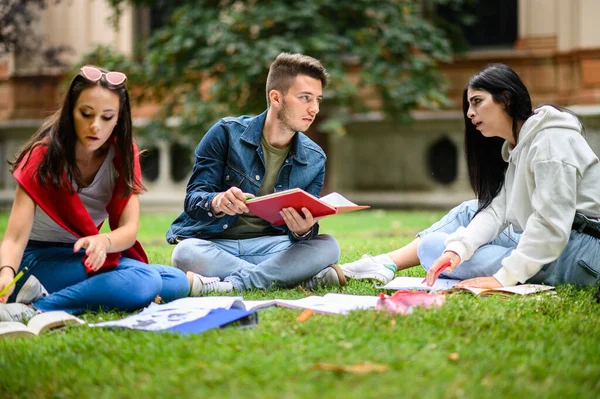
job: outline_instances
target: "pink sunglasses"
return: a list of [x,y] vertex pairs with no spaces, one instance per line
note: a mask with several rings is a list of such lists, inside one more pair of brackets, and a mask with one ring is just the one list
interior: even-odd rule
[[100,80],[104,76],[107,82],[112,85],[117,86],[122,84],[126,81],[127,77],[124,73],[114,71],[104,72],[94,67],[89,66],[85,66],[80,69],[82,75],[87,79],[92,82],[96,82]]

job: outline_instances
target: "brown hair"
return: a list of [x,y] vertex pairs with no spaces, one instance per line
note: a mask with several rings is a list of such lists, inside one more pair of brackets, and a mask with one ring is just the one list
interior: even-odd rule
[[327,84],[329,75],[319,60],[299,53],[294,54],[286,53],[280,53],[271,65],[268,72],[266,87],[267,105],[270,106],[269,92],[272,90],[277,90],[285,94],[289,88],[293,85],[295,77],[301,74],[321,81],[323,89]]
[[[44,121],[43,125],[38,130],[25,144],[16,155],[14,161],[10,163],[12,173],[25,158],[29,161],[28,156],[35,147],[42,145],[49,147],[37,169],[37,178],[41,185],[49,185],[57,189],[67,189],[66,182],[62,179],[63,173],[66,169],[67,180],[74,182],[80,189],[86,186],[76,164],[75,151],[77,137],[74,125],[73,110],[82,90],[98,85],[114,92],[119,96],[119,111],[117,123],[109,140],[115,138],[116,149],[122,160],[122,169],[118,172],[123,174],[126,189],[124,195],[128,196],[132,192],[138,194],[145,190],[143,184],[134,175],[134,160],[132,130],[130,103],[126,86],[122,84],[115,86],[106,81],[105,75],[97,83],[89,80],[79,72],[72,81],[65,95],[62,106],[52,115]],[[109,71],[98,67],[104,73]]]

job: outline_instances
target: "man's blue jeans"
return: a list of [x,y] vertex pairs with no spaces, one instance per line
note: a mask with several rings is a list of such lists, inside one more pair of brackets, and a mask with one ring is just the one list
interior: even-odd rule
[[[542,283],[553,285],[565,283],[580,284],[594,284],[598,281],[600,274],[600,240],[588,235],[572,230],[567,245],[560,256],[553,262],[544,266],[538,273],[526,282],[531,283]],[[494,240],[476,250],[472,258],[458,266],[452,273],[441,273],[443,277],[463,280],[478,277],[492,276],[502,267],[501,261],[508,256],[517,246],[521,235],[514,232],[511,226],[506,229]],[[440,220],[427,229],[417,234],[421,239],[418,249],[418,256],[423,267],[428,270],[436,259],[441,255],[445,248],[445,240],[448,235],[454,232],[461,226],[467,226],[475,214],[478,206],[477,199],[465,202],[454,208]]]
[[32,304],[35,308],[42,311],[62,310],[74,314],[97,309],[131,311],[147,306],[158,294],[165,302],[188,296],[190,289],[185,273],[176,268],[159,265],[150,265],[128,258],[122,257],[118,266],[114,269],[88,276],[82,261],[85,250],[73,253],[73,244],[53,243],[30,241],[26,247],[20,268],[27,266],[29,270],[19,282],[9,301],[14,301],[20,288],[30,275],[35,275],[50,294]]
[[282,287],[291,287],[309,279],[329,265],[338,262],[341,249],[333,236],[321,234],[307,241],[293,242],[286,235],[276,236],[267,236],[240,240],[224,239],[205,240],[192,238],[184,240],[175,247],[172,256],[172,264],[180,269],[200,274],[204,276],[217,277],[231,282],[236,290],[251,289],[267,289],[273,286]]

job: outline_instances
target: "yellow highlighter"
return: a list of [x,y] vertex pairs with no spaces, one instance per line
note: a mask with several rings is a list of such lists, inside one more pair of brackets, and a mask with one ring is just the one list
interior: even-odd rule
[[4,296],[12,286],[16,284],[21,277],[25,274],[23,273],[29,269],[25,267],[18,273],[17,273],[13,280],[0,291],[0,298]]

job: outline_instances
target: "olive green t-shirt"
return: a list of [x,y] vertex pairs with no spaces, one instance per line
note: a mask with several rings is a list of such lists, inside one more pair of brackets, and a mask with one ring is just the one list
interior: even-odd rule
[[[269,222],[249,213],[247,214],[242,214],[231,227],[218,236],[219,238],[234,239],[239,239],[252,238],[269,235],[276,235],[281,234],[279,230],[274,229]],[[272,146],[265,140],[263,135],[261,141],[265,163],[265,174],[263,178],[262,183],[257,195],[260,196],[273,193],[280,169],[288,155],[290,149],[289,145],[283,149],[279,149]]]

